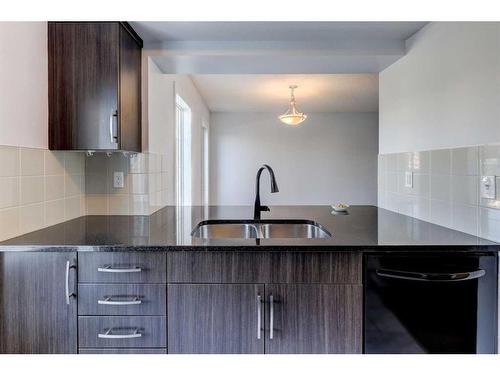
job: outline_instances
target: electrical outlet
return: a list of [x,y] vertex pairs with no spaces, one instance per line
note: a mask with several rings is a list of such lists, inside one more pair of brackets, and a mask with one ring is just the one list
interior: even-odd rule
[[481,177],[481,181],[480,188],[481,198],[490,199],[496,199],[496,180],[495,176],[483,176]]
[[123,188],[124,186],[124,173],[122,172],[114,172],[113,175],[113,187],[116,188]]
[[413,172],[407,172],[409,171],[405,172],[405,187],[409,188],[413,188]]

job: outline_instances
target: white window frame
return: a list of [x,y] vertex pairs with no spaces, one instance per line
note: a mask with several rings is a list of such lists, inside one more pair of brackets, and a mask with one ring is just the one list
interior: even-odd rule
[[210,146],[209,135],[209,126],[207,120],[202,120],[202,138],[201,142],[202,150],[201,154],[202,158],[201,174],[202,188],[202,203],[205,207],[209,205],[210,173],[209,175],[210,168],[209,165]]
[[176,206],[187,206],[191,205],[192,199],[192,167],[191,156],[192,142],[191,133],[192,113],[188,104],[183,100],[181,96],[176,95],[175,107],[176,121]]

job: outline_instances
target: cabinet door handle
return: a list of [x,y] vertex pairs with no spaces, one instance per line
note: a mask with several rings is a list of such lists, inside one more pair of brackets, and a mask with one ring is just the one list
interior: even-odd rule
[[114,127],[114,118],[118,116],[118,115],[117,111],[113,111],[110,116],[109,121],[110,140],[111,143],[118,143],[118,138],[119,137],[115,136]]
[[261,339],[262,323],[261,319],[262,313],[262,298],[260,294],[261,293],[257,294],[257,339],[259,340]]
[[125,268],[114,268],[113,269],[111,265],[107,265],[103,267],[100,267],[96,270],[99,272],[114,273],[131,273],[140,272],[143,270],[139,267]]
[[98,304],[107,305],[138,305],[142,303],[142,301],[137,297],[134,298],[130,300],[114,300],[110,298],[112,297],[107,297],[103,300],[97,300]]
[[98,333],[98,338],[107,339],[124,339],[139,338],[143,336],[140,332],[139,334],[139,328],[135,328],[132,333],[128,334],[113,334],[112,332],[113,328],[108,328],[105,333],[99,334]]
[[66,304],[69,305],[70,303],[70,299],[71,297],[75,297],[77,295],[74,293],[70,292],[69,279],[70,269],[75,268],[77,267],[75,266],[70,264],[70,260],[66,262],[65,273],[65,294]]
[[272,294],[271,294],[269,298],[270,308],[270,328],[269,339],[273,339],[274,333],[274,298]]

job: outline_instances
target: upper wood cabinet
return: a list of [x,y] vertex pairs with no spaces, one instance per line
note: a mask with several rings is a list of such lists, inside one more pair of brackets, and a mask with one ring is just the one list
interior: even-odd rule
[[49,149],[54,150],[141,151],[141,56],[142,40],[126,22],[48,22],[49,100]]

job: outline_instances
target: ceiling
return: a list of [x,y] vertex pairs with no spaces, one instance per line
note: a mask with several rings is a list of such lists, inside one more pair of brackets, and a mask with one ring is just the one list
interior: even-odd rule
[[134,28],[143,39],[146,45],[165,42],[194,41],[293,41],[315,41],[356,40],[405,40],[424,26],[427,22],[131,22]]
[[318,112],[378,112],[378,74],[202,74],[200,75],[191,75],[193,82],[204,99],[211,112],[263,112],[282,113],[287,109],[290,96],[289,85],[294,84],[299,86],[295,92],[298,108],[305,113]]

